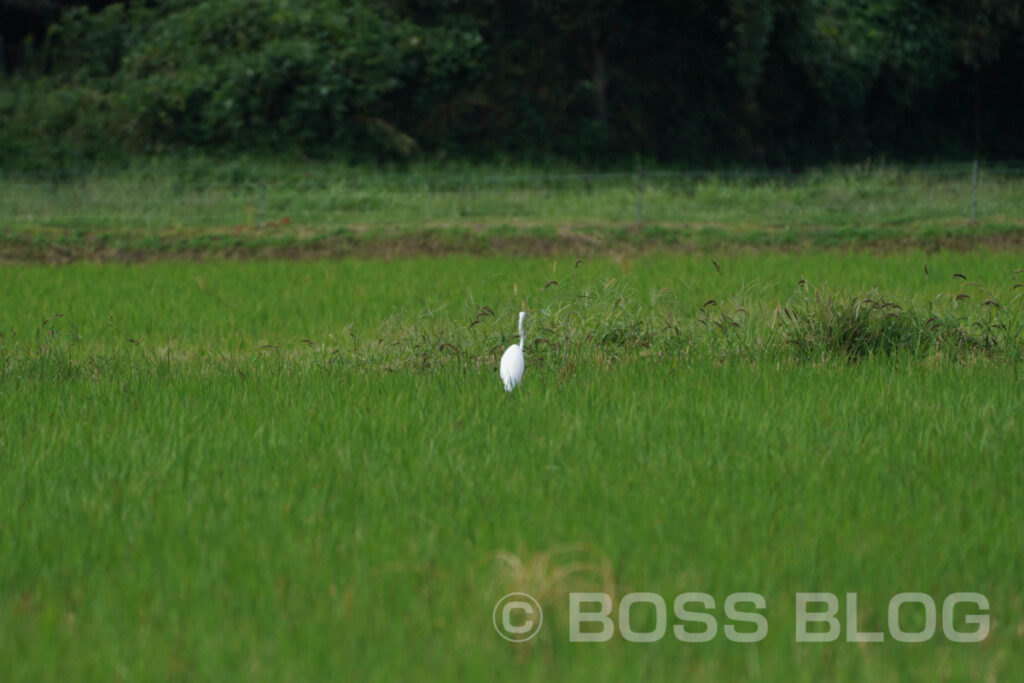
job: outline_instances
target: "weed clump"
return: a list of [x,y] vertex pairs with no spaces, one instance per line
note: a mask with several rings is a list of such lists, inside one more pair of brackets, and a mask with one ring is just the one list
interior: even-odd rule
[[961,296],[953,300],[951,309],[944,310],[934,305],[925,310],[898,303],[874,293],[863,296],[842,297],[826,293],[816,293],[813,297],[795,305],[788,305],[778,310],[776,315],[784,343],[802,359],[839,357],[854,361],[876,356],[899,356],[919,357],[938,353],[955,359],[976,354],[1020,354],[1020,326],[1009,324],[999,304],[990,299],[976,307],[961,305],[968,298]]

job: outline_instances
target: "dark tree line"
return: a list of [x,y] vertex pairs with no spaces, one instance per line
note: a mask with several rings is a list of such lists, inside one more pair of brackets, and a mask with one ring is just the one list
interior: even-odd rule
[[869,158],[920,159],[981,156],[1004,159],[1024,157],[1024,3],[1014,0],[482,0],[156,0],[122,3],[57,0],[9,0],[0,5],[5,75],[0,84],[0,152],[7,163],[158,153],[168,149],[252,150],[385,159],[451,156],[466,158],[564,158],[592,164],[644,157],[669,163],[798,165]]

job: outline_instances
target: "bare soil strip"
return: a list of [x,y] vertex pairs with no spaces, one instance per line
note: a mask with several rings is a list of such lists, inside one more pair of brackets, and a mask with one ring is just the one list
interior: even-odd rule
[[614,226],[606,229],[567,227],[527,231],[453,228],[361,231],[301,236],[212,230],[197,237],[135,238],[130,235],[91,235],[77,241],[32,234],[0,236],[0,263],[32,263],[65,264],[79,261],[133,263],[160,261],[257,260],[383,259],[440,257],[451,254],[487,256],[500,254],[513,256],[590,255],[660,251],[687,253],[731,251],[802,251],[812,249],[893,252],[910,249],[940,250],[1009,249],[1024,247],[1024,221],[1011,220],[995,225],[937,226],[932,230],[909,233],[873,229],[860,231],[833,228],[818,230],[804,228],[794,232],[770,228],[736,231],[723,227],[686,229],[651,226]]

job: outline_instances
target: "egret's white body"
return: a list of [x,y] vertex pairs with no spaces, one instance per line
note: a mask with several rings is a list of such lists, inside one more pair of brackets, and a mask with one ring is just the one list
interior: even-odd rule
[[523,350],[524,338],[523,322],[525,317],[525,312],[520,311],[518,327],[520,339],[519,344],[513,344],[506,349],[500,361],[500,376],[506,391],[510,392],[521,382],[525,365]]

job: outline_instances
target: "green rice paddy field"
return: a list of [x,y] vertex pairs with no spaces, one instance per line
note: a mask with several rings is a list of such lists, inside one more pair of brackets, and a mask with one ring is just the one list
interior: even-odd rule
[[[392,259],[171,259],[54,265],[8,259],[0,274],[0,676],[5,681],[217,680],[786,681],[1017,680],[1024,669],[1024,365],[1024,249],[772,249],[733,244],[694,250],[630,250],[526,256],[452,254]],[[495,630],[495,604],[510,591],[530,594],[544,611],[541,631],[525,643],[509,643]],[[570,593],[603,592],[612,597],[610,640],[574,643]],[[798,592],[838,595],[837,639],[798,643]],[[706,592],[717,633],[706,642],[680,642],[677,594]],[[526,309],[526,375],[509,396],[497,377],[498,357],[515,336],[516,314]],[[756,643],[732,642],[724,627],[754,630],[724,606],[730,594],[760,594],[765,630]],[[900,642],[889,617],[891,599],[904,592],[923,592],[935,606],[933,633],[921,599],[900,609],[895,629],[929,636],[919,643]],[[962,604],[942,623],[948,595],[980,592],[988,605]],[[668,607],[663,619],[648,596],[626,611],[619,602],[630,593],[656,593]],[[954,642],[955,632],[976,633],[975,614],[988,618],[988,635],[979,642]],[[881,632],[882,642],[848,642],[858,632]]]

